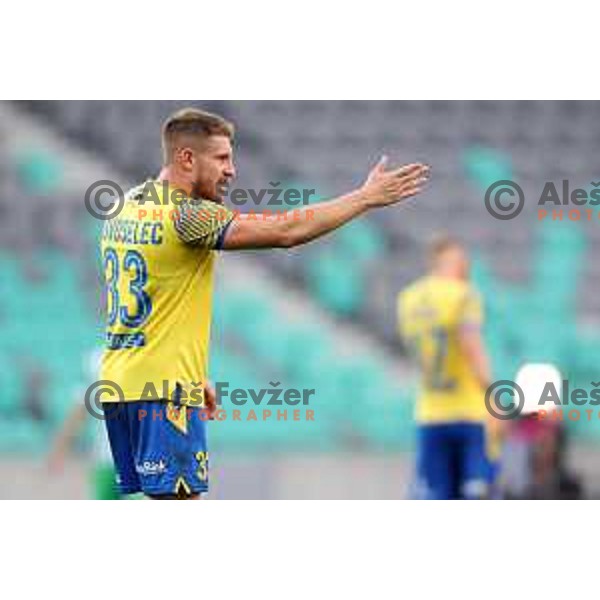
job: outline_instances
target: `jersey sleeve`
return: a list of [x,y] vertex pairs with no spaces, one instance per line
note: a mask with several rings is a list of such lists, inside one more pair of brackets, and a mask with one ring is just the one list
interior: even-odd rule
[[458,323],[459,327],[480,327],[483,323],[483,310],[482,301],[479,293],[476,290],[472,289],[468,289],[461,303],[460,310],[459,308]]
[[210,201],[204,200],[198,203],[190,202],[183,203],[178,209],[174,221],[174,228],[180,240],[184,243],[210,249],[221,250],[225,234],[234,217],[234,213],[223,205]]

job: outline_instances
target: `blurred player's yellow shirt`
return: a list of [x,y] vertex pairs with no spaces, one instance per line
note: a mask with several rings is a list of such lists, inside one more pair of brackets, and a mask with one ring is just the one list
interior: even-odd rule
[[421,370],[421,381],[416,410],[416,420],[421,423],[484,422],[487,414],[484,402],[484,391],[479,384],[460,348],[457,335],[461,327],[480,327],[482,323],[482,305],[479,295],[469,283],[447,278],[428,276],[415,282],[398,295],[398,315],[401,335],[419,362]]
[[[102,233],[101,249],[107,296],[106,348],[103,356],[101,378],[115,382],[122,388],[126,401],[149,400],[170,397],[177,384],[185,388],[191,384],[199,386],[206,381],[211,317],[214,259],[226,229],[234,214],[223,206],[209,201],[192,201],[188,198],[182,206],[163,201],[174,192],[164,182],[147,182],[128,192],[122,211],[114,218],[105,222]],[[119,400],[115,397],[102,397],[102,401]],[[147,396],[153,385],[157,395]]]

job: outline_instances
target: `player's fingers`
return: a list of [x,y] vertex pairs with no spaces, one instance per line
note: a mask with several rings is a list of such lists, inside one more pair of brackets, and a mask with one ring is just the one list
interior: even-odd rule
[[421,176],[417,178],[412,182],[415,184],[420,186],[421,185],[426,184],[430,177],[422,175]]
[[427,177],[416,177],[402,183],[389,190],[390,197],[391,197],[397,200],[413,196],[419,193],[423,190],[423,185],[427,182]]
[[421,187],[428,181],[428,177],[421,175],[417,176],[414,176],[395,181],[395,191],[402,193],[407,189],[414,187]]
[[429,172],[429,166],[421,163],[412,163],[390,172],[390,175],[396,178],[403,179],[408,179],[414,177],[428,176]]
[[401,199],[405,199],[411,197],[412,197],[418,194],[422,191],[422,187],[416,186],[412,186],[410,187],[405,189],[401,194],[399,198]]
[[398,177],[400,177],[418,172],[425,166],[421,163],[411,163],[406,165],[403,165],[390,171],[389,174]]

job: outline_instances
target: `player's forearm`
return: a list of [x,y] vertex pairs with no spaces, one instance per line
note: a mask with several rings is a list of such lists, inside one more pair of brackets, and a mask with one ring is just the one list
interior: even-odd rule
[[335,230],[350,221],[366,212],[369,207],[367,195],[359,190],[331,200],[313,205],[300,210],[295,219],[276,222],[281,226],[283,245],[288,248],[309,242]]
[[490,363],[484,346],[480,331],[477,329],[469,329],[471,330],[462,331],[459,337],[461,347],[470,365],[472,371],[482,388],[487,389],[492,383]]
[[472,357],[471,364],[476,377],[481,387],[485,390],[490,386],[492,382],[490,365],[487,356],[484,351]]
[[367,194],[362,191],[353,192],[335,199],[310,206],[287,214],[283,216],[242,214],[237,217],[228,230],[223,245],[224,250],[259,248],[291,247],[303,244],[326,234],[336,229],[365,212],[369,207]]

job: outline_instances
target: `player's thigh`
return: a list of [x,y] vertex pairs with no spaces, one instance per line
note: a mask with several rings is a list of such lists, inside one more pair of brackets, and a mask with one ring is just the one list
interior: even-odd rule
[[459,471],[460,485],[460,497],[467,499],[486,498],[489,491],[489,462],[486,451],[485,427],[480,424],[460,424],[457,436],[460,442],[457,446],[459,457],[457,467]]
[[136,469],[141,482],[142,491],[148,496],[155,498],[184,499],[196,497],[208,491],[209,469],[209,461],[206,436],[206,413],[202,409],[181,407],[169,402],[153,401],[138,403],[140,416],[138,423],[136,458]]
[[426,499],[451,499],[453,494],[453,487],[454,469],[446,425],[424,425],[419,427],[417,437],[417,469],[419,497]]

